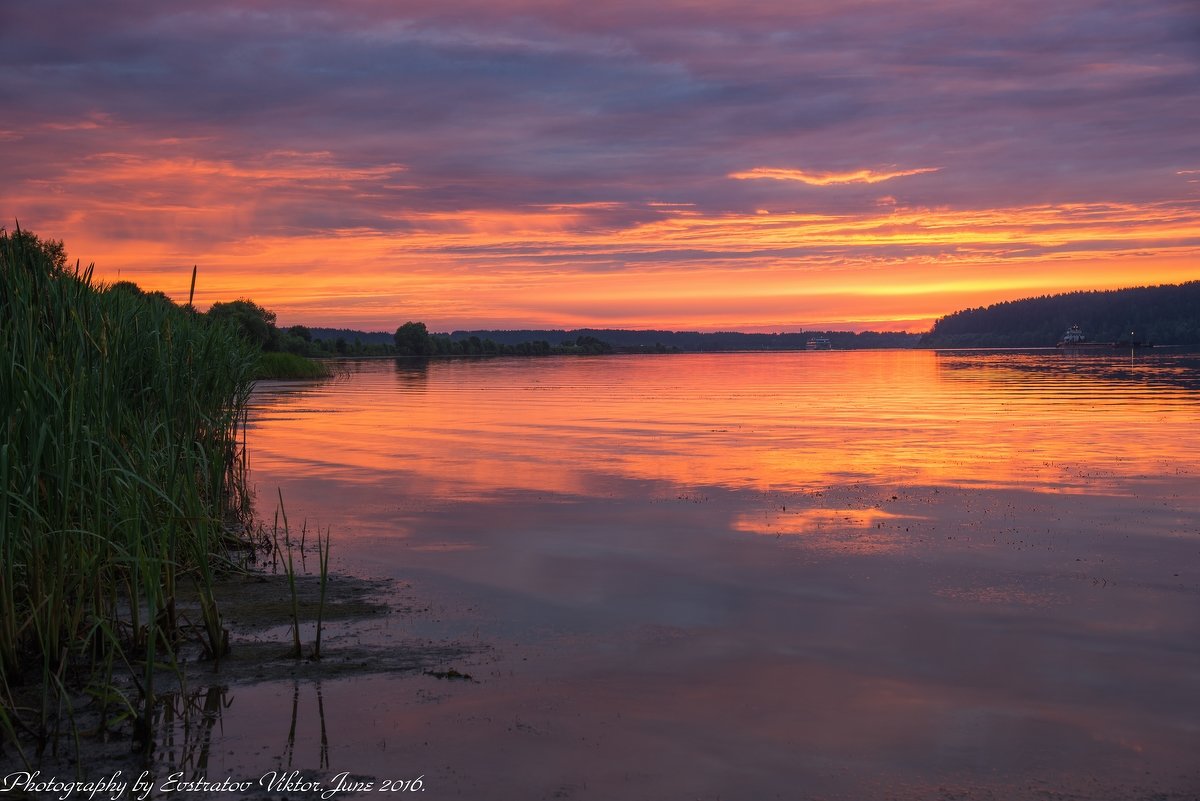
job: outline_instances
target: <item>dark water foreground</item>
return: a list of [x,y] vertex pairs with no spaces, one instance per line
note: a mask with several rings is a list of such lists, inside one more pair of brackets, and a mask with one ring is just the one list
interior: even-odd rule
[[[1193,799],[1200,789],[1200,436],[1200,371],[1188,355],[1073,357],[1056,354],[814,353],[364,364],[336,383],[259,387],[250,437],[251,465],[261,497],[282,489],[291,518],[333,528],[336,569],[387,584],[396,612],[336,623],[326,653],[358,654],[378,670],[328,671],[196,691],[211,711],[159,753],[190,776],[319,785],[417,790],[426,798],[499,799]],[[402,658],[423,648],[445,649],[417,667]],[[286,786],[288,798],[319,797],[316,787]]]

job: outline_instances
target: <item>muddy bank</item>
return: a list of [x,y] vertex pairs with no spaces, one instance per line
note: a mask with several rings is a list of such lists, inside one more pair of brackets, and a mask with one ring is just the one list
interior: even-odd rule
[[[222,715],[242,698],[254,697],[256,684],[291,687],[296,697],[291,727],[294,732],[300,694],[314,687],[319,700],[321,681],[354,677],[411,674],[435,686],[464,680],[466,660],[479,659],[490,649],[484,644],[406,637],[405,622],[431,614],[400,582],[331,574],[322,609],[319,578],[311,575],[298,576],[294,584],[303,656],[293,657],[292,591],[286,575],[255,572],[227,576],[214,587],[229,634],[230,652],[217,661],[203,657],[199,644],[181,643],[175,665],[163,665],[159,674],[153,741],[148,753],[137,739],[130,716],[111,712],[102,721],[93,691],[73,694],[59,736],[38,756],[35,742],[22,742],[24,758],[10,747],[0,755],[0,795],[7,799],[60,798],[70,782],[97,782],[117,775],[129,785],[119,797],[139,797],[131,783],[145,772],[154,785],[149,797],[175,797],[183,790],[164,791],[164,781],[180,771],[186,779],[204,778],[213,744],[222,727]],[[181,621],[200,620],[198,601],[183,591],[178,599]],[[232,795],[242,797],[284,797],[258,786]],[[43,786],[31,792],[17,774],[35,771]],[[126,697],[138,697],[134,680],[117,679]],[[184,794],[194,798],[219,797],[230,793],[197,789]],[[321,658],[314,657],[318,614],[321,620]],[[70,797],[88,797],[89,793],[76,790]],[[113,794],[102,792],[94,798],[109,798]]]
[[320,584],[317,576],[297,576],[296,589],[302,656],[296,660],[292,650],[292,597],[286,576],[258,573],[231,578],[216,585],[215,592],[222,601],[222,615],[231,633],[231,652],[218,661],[198,660],[188,666],[194,680],[210,681],[214,677],[223,684],[238,685],[292,678],[312,679],[337,678],[359,674],[413,671],[448,671],[459,661],[487,649],[482,644],[397,637],[386,643],[369,632],[382,626],[402,628],[404,619],[428,614],[430,609],[408,594],[406,587],[392,580],[373,580],[338,574],[330,578],[322,614],[321,658],[314,658],[317,619],[320,608]]

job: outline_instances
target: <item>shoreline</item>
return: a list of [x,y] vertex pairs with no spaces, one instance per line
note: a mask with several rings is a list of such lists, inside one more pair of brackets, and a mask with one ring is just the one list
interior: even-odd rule
[[[393,617],[407,618],[431,612],[390,579],[365,579],[345,573],[330,573],[322,616],[323,656],[314,659],[311,650],[320,602],[319,577],[310,573],[296,578],[304,653],[299,659],[290,654],[291,606],[287,575],[256,569],[244,574],[231,574],[214,581],[229,635],[229,652],[219,660],[204,658],[197,647],[180,647],[175,672],[162,674],[164,689],[157,694],[153,738],[149,751],[143,754],[128,723],[106,730],[95,710],[82,710],[73,720],[77,736],[63,736],[23,767],[16,758],[8,775],[27,770],[63,781],[68,775],[88,779],[120,771],[129,777],[147,773],[156,782],[181,771],[190,778],[203,778],[214,728],[220,727],[223,710],[230,707],[239,690],[290,682],[319,689],[322,681],[393,674],[429,675],[435,679],[471,678],[462,669],[467,661],[487,655],[490,645],[409,637],[397,647],[371,641],[366,630]],[[199,614],[199,595],[181,594],[179,612],[182,618]],[[19,793],[5,797],[50,798],[57,794]],[[150,798],[173,797],[160,784]],[[87,702],[87,695],[76,693],[73,701]],[[249,797],[269,797],[252,790]]]

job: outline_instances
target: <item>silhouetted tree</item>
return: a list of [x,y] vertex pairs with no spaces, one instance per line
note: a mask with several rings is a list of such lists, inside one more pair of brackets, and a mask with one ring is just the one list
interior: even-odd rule
[[144,296],[146,293],[134,282],[125,280],[113,283],[107,287],[107,291],[114,292],[125,292],[138,297]]
[[429,355],[433,353],[433,343],[424,323],[410,321],[397,328],[394,337],[397,353],[401,355]]
[[0,228],[0,263],[8,262],[4,254],[11,252],[24,255],[13,260],[18,264],[31,258],[37,259],[51,274],[62,273],[66,271],[66,254],[63,240],[42,239],[33,233],[19,228],[10,233],[4,228]]
[[226,303],[214,303],[206,314],[210,319],[224,321],[237,326],[243,337],[262,348],[267,349],[274,339],[277,343],[278,335],[275,326],[276,314],[245,298]]

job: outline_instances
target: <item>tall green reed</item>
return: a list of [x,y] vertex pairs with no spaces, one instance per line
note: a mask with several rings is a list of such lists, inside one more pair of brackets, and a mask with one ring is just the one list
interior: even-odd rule
[[110,699],[119,689],[112,674],[127,668],[140,696],[113,704],[114,708],[141,708],[142,730],[151,726],[157,674],[175,659],[184,634],[177,609],[181,581],[195,585],[201,605],[201,638],[209,655],[219,658],[228,646],[213,590],[213,559],[223,551],[228,516],[244,510],[238,434],[258,354],[232,331],[162,298],[94,284],[91,268],[67,270],[23,237],[0,231],[0,560],[0,748],[30,736],[39,751],[56,741],[65,716],[68,725],[80,697],[72,687],[103,686],[92,695]]
[[[281,567],[287,579],[291,604],[290,608],[292,645],[291,656],[296,659],[304,657],[300,633],[300,594],[297,582],[297,569],[293,556],[293,548],[299,551],[301,562],[300,569],[307,573],[305,543],[307,532],[307,520],[302,524],[299,544],[292,538],[281,490],[279,492],[279,502],[271,535],[272,549],[272,564]],[[315,660],[321,660],[321,643],[329,577],[331,528],[327,528],[323,536],[319,526],[316,530],[316,547],[319,569],[319,595],[317,603],[315,637],[311,658]],[[280,529],[280,519],[284,525]],[[282,545],[280,534],[282,530]]]

